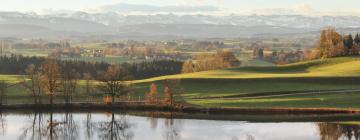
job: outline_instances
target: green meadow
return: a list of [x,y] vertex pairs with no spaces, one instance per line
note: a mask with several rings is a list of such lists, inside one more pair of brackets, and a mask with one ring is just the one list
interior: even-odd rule
[[[360,90],[360,57],[343,57],[337,58],[309,61],[286,65],[278,66],[245,67],[194,73],[165,76],[135,81],[134,84],[144,88],[143,91],[147,91],[149,83],[158,83],[160,86],[163,79],[181,79],[184,90],[183,96],[186,102],[195,106],[216,107],[238,107],[255,108],[292,107],[319,108],[360,108],[360,93],[356,90]],[[354,92],[348,93],[341,90],[354,90]],[[337,90],[340,92],[331,93],[331,90]],[[297,95],[303,92],[306,94]]]
[[[277,108],[275,107],[287,108],[360,108],[360,57],[342,57],[337,58],[302,62],[288,65],[276,66],[252,66],[228,69],[185,74],[172,75],[134,81],[131,82],[134,88],[134,92],[130,94],[127,98],[134,100],[141,100],[145,99],[145,95],[149,90],[150,83],[157,83],[160,98],[162,96],[163,86],[163,80],[168,79],[181,79],[181,85],[183,89],[183,95],[184,102],[189,105],[207,107],[233,107],[256,108]],[[31,96],[21,83],[24,79],[23,76],[11,75],[1,75],[0,80],[3,80],[14,85],[9,87],[7,92],[11,102],[17,103],[26,101],[27,102],[31,101]],[[78,94],[74,96],[74,101],[89,101],[89,96],[96,102],[102,102],[103,95],[95,93],[90,95],[84,95],[84,81],[79,81]]]

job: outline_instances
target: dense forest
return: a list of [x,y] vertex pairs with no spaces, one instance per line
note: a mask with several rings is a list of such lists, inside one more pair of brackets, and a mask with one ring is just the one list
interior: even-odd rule
[[[140,79],[160,76],[164,75],[175,74],[181,73],[182,63],[183,62],[171,60],[155,60],[151,61],[147,61],[136,63],[125,63],[120,65],[127,70],[133,77],[135,79]],[[27,57],[19,55],[13,55],[9,56],[0,56],[0,74],[25,74],[25,70],[28,66],[32,64],[38,67],[47,59],[42,57]],[[98,71],[106,71],[110,64],[102,62],[96,62],[74,61],[63,61],[57,60],[58,65],[62,68],[69,68],[74,70],[82,75],[86,73],[90,73],[92,77],[96,77]]]

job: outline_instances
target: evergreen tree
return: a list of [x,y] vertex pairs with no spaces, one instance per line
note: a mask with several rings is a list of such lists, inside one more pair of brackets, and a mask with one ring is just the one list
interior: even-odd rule
[[345,48],[345,55],[347,55],[351,54],[351,52],[354,42],[353,38],[351,34],[344,36],[343,39],[344,44]]
[[360,44],[360,38],[359,34],[356,34],[355,38],[354,39],[354,44],[359,46]]

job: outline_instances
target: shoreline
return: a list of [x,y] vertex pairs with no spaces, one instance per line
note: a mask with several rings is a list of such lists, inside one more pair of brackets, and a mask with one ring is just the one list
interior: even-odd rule
[[168,112],[191,113],[214,114],[222,114],[237,115],[241,114],[258,115],[293,115],[302,114],[307,115],[336,114],[360,114],[360,109],[348,109],[326,108],[224,108],[208,107],[210,108],[203,107],[183,106],[179,107],[175,107],[160,105],[155,105],[133,104],[120,103],[114,104],[103,104],[81,103],[73,103],[71,104],[52,104],[54,105],[46,104],[42,104],[38,105],[32,104],[26,104],[4,105],[0,105],[0,110],[3,111],[19,110],[32,111],[79,111],[83,110],[96,111],[155,111]]

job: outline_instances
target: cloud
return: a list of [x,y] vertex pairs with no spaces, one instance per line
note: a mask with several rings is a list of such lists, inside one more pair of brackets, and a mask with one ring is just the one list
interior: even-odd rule
[[132,4],[118,3],[120,4],[111,5],[107,5],[96,8],[97,11],[100,12],[116,12],[120,13],[137,12],[155,13],[159,12],[176,13],[184,13],[203,12],[212,12],[219,11],[219,8],[212,6],[190,6],[184,5],[164,6],[160,6],[148,5],[142,4],[144,5],[136,4]]
[[287,7],[288,8],[268,8],[251,10],[250,13],[252,14],[269,15],[298,15],[315,16],[320,16],[325,14],[324,12],[320,12],[311,7],[311,5],[301,3],[303,4],[299,4]]

